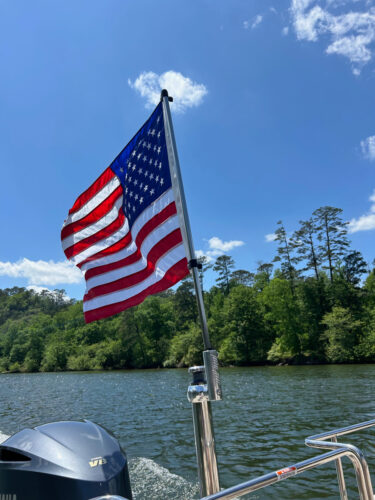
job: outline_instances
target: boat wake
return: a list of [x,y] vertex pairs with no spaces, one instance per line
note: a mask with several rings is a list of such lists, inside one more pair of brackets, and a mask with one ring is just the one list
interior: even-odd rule
[[191,500],[195,498],[199,498],[199,486],[186,480],[180,476],[173,474],[167,469],[161,466],[152,460],[147,458],[139,457],[129,460],[129,470],[134,499],[137,500],[166,500],[168,499]]
[[0,432],[0,444],[6,440],[9,436]]

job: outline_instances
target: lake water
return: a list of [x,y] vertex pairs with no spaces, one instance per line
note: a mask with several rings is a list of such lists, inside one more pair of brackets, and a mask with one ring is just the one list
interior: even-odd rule
[[[113,431],[126,451],[129,459],[132,484],[136,500],[192,499],[198,497],[195,454],[190,404],[186,400],[186,392],[189,381],[187,370],[142,370],[121,372],[0,375],[0,432],[12,434],[25,427],[31,427],[52,421],[88,418]],[[375,376],[375,365],[347,365],[343,366],[260,367],[221,369],[224,400],[213,404],[214,418],[221,485],[226,487],[281,468],[320,453],[304,446],[304,438],[316,433],[374,418],[375,410],[374,392]],[[335,499],[339,498],[334,464],[329,464],[261,491],[248,497],[254,499]],[[375,471],[374,431],[369,430],[359,434],[345,437],[345,441],[357,445],[366,453],[371,471]],[[352,483],[353,476],[350,461],[344,461],[345,472],[349,478],[351,498],[358,498],[358,493]]]

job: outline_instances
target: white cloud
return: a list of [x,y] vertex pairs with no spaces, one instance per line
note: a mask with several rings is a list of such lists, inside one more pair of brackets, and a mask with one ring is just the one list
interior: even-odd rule
[[201,250],[197,250],[196,253],[197,258],[204,256],[210,261],[214,258],[230,251],[245,244],[244,242],[239,240],[223,241],[219,238],[215,236],[208,240],[209,250],[205,251]]
[[284,36],[288,35],[289,31],[289,27],[287,26],[282,29],[282,33]]
[[253,21],[251,27],[253,29],[257,27],[262,21],[263,20],[263,16],[259,14],[253,19]]
[[82,281],[82,275],[81,271],[68,261],[59,262],[49,261],[32,261],[26,258],[24,258],[14,263],[8,262],[0,262],[0,276],[6,276],[14,278],[22,278],[27,279],[30,285],[52,285],[78,283]]
[[186,109],[200,105],[208,91],[205,85],[197,83],[186,77],[180,73],[171,70],[159,75],[153,72],[144,72],[139,75],[133,83],[129,78],[128,83],[130,87],[140,93],[140,95],[146,99],[146,107],[157,105],[160,100],[160,93],[161,89],[167,89],[170,95],[173,96],[173,109],[177,112],[184,112]]
[[375,135],[369,137],[362,141],[361,142],[361,146],[362,152],[365,157],[366,158],[370,160],[375,160]]
[[220,239],[221,238],[215,237],[213,237],[208,240],[210,250],[213,251],[227,252],[237,247],[243,246],[245,242],[237,240],[233,240],[225,242]]
[[243,26],[246,30],[250,28],[253,29],[257,27],[262,21],[263,19],[263,15],[259,14],[258,14],[250,21],[247,20],[243,22]]
[[360,231],[365,231],[375,229],[375,189],[372,194],[369,198],[371,204],[369,213],[365,214],[361,216],[357,219],[353,218],[349,223],[349,232],[354,233]]
[[352,70],[355,75],[359,74],[363,66],[371,60],[374,52],[375,34],[375,7],[371,7],[369,2],[365,3],[364,11],[352,10],[338,14],[336,10],[338,6],[342,7],[360,3],[356,0],[341,1],[327,0],[292,0],[290,9],[296,34],[299,40],[316,41],[323,36],[327,36],[329,40],[326,50],[326,54],[335,54],[345,56],[352,64]]
[[268,233],[270,234],[266,234],[265,237],[266,242],[271,242],[275,241],[277,237],[275,233]]
[[[57,293],[53,290],[49,290],[51,289],[44,287],[35,285],[32,285],[25,287],[29,290],[33,290],[35,293],[40,294],[44,292],[46,292],[49,296],[53,297],[57,296]],[[69,302],[71,300],[70,297],[65,294],[64,295],[63,297],[62,297],[65,302]]]

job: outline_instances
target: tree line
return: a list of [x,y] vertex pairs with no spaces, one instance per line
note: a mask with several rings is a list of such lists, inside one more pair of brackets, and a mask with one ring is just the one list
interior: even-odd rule
[[[360,252],[352,248],[348,236],[348,224],[342,219],[342,209],[326,206],[315,210],[309,220],[300,221],[298,230],[290,235],[282,221],[278,221],[274,236],[278,251],[272,262],[259,262],[255,270],[236,269],[234,261],[229,255],[221,255],[213,263],[202,257],[200,275],[203,288],[208,268],[217,274],[215,285],[203,292],[212,343],[219,352],[221,363],[228,365],[243,365],[273,363],[322,363],[375,362],[375,263],[367,264]],[[112,317],[85,325],[80,301],[66,301],[63,289],[39,293],[20,287],[0,290],[0,372],[121,369],[159,367],[181,367],[201,363],[202,340],[192,278],[188,276],[176,288],[148,298],[141,304]]]

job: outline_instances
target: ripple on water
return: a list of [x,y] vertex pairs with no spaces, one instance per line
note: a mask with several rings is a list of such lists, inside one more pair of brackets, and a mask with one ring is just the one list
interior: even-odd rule
[[[12,434],[25,427],[31,427],[51,421],[87,418],[112,430],[126,450],[130,461],[131,477],[137,500],[187,499],[197,494],[195,454],[190,406],[185,398],[189,377],[186,370],[147,370],[127,372],[0,375],[0,430],[6,434]],[[373,393],[375,365],[344,366],[264,367],[221,369],[224,401],[213,404],[214,421],[221,481],[222,486],[227,487],[308,458],[320,452],[304,446],[305,436],[372,418],[375,412]],[[251,496],[252,500],[274,499],[283,500],[338,498],[335,470],[331,464],[258,492]],[[375,470],[373,431],[345,438],[365,451],[368,457],[370,470]],[[349,494],[357,496],[350,463],[344,462],[349,479]]]

